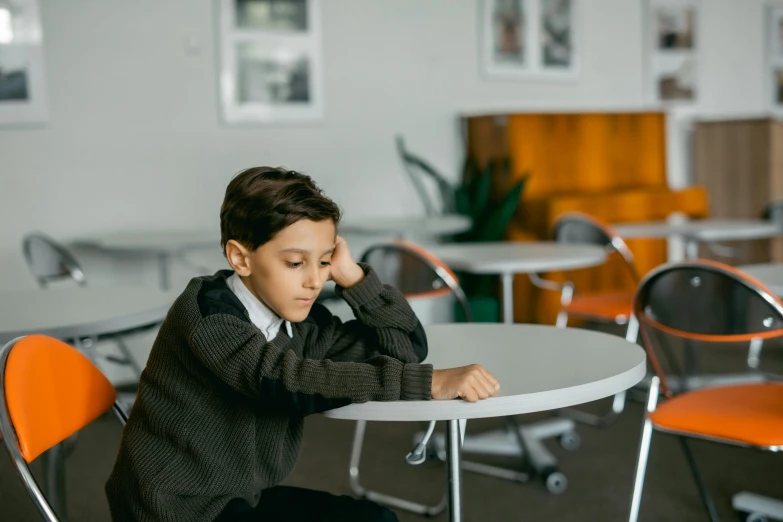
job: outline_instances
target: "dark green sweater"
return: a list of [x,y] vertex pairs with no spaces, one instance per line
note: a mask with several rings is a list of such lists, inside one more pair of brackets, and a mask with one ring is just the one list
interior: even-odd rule
[[172,306],[160,330],[139,384],[138,395],[124,431],[117,461],[105,489],[114,521],[212,521],[231,503],[231,509],[245,510],[257,505],[260,491],[283,481],[293,469],[300,451],[304,416],[353,403],[371,401],[422,400],[431,398],[432,365],[417,364],[427,355],[426,339],[421,325],[400,291],[381,284],[369,266],[362,265],[367,277],[353,288],[336,290],[352,308],[358,320],[343,322],[317,303],[305,321],[293,324],[293,339],[283,329],[270,343],[252,323],[246,310],[225,283],[231,271],[220,271],[213,276],[194,278]]

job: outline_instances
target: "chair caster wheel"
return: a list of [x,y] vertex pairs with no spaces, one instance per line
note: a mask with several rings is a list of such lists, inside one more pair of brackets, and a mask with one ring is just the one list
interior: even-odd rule
[[560,494],[566,491],[568,485],[568,481],[566,476],[562,472],[557,471],[549,473],[545,477],[545,482],[547,489],[550,493],[556,494]]
[[569,451],[573,451],[579,448],[581,444],[581,439],[578,433],[574,431],[567,433],[563,434],[560,438],[560,444],[562,448]]

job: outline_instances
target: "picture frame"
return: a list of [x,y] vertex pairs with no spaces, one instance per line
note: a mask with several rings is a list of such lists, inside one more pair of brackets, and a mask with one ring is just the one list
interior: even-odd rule
[[646,68],[648,98],[652,103],[666,105],[692,105],[696,103],[699,91],[698,62],[698,31],[699,0],[646,0],[646,29],[645,33],[647,61]]
[[481,59],[484,73],[488,78],[501,79],[534,79],[575,81],[580,75],[582,0],[484,0],[481,6],[480,21]]
[[48,113],[45,81],[42,32],[38,0],[0,0],[0,126],[12,126],[45,123],[48,119]]
[[783,116],[783,4],[774,4],[767,7],[766,14],[766,50],[768,97],[770,110],[777,116]]
[[324,107],[322,77],[320,0],[219,0],[219,46],[220,50],[219,87],[223,120],[229,124],[262,124],[315,121],[322,119]]

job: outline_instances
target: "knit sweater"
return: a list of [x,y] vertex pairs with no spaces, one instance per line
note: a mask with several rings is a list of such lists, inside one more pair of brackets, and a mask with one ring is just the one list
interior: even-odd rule
[[305,321],[293,324],[293,338],[283,329],[270,343],[250,321],[247,311],[225,284],[231,270],[193,279],[174,303],[162,325],[140,380],[137,398],[123,432],[118,458],[105,488],[114,522],[139,521],[176,522],[212,521],[226,509],[239,512],[255,508],[262,490],[278,484],[291,473],[299,454],[305,416],[350,404],[370,401],[423,400],[431,398],[432,365],[419,364],[427,355],[427,344],[423,329],[401,292],[381,284],[370,266],[362,265],[366,278],[350,289],[337,288],[337,293],[351,306],[357,319],[343,322],[317,302]]

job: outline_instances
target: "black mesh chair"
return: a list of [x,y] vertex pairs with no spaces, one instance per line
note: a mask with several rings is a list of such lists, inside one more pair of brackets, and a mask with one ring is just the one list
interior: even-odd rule
[[[364,252],[361,261],[371,265],[383,283],[393,286],[401,291],[409,301],[424,300],[453,297],[460,307],[466,319],[470,322],[471,316],[467,299],[454,273],[440,260],[420,246],[409,242],[401,241],[393,241],[372,246]],[[367,421],[357,421],[352,448],[349,472],[351,488],[355,494],[373,501],[427,516],[434,516],[442,512],[447,506],[447,495],[436,505],[428,505],[404,499],[368,489],[361,484],[359,467],[367,425]],[[427,443],[434,430],[435,421],[431,421],[425,435],[412,452],[405,457],[409,464],[420,464],[426,459]]]
[[[712,261],[695,260],[664,265],[650,272],[639,285],[634,304],[634,321],[638,321],[648,358],[655,373],[651,383],[641,440],[629,521],[635,522],[638,518],[646,466],[653,430],[679,437],[710,521],[717,521],[717,514],[688,445],[691,438],[772,451],[783,451],[783,382],[737,382],[716,387],[698,379],[699,353],[709,353],[709,346],[730,343],[750,346],[747,361],[751,381],[765,381],[765,375],[758,370],[763,341],[783,338],[783,302],[762,284],[730,266]],[[659,392],[667,399],[658,406]],[[782,512],[764,514],[778,519]],[[672,386],[674,377],[680,379],[680,386]],[[700,343],[700,352],[694,350],[693,343]],[[753,511],[752,503],[741,510]],[[766,520],[766,518],[748,518],[748,520]]]

